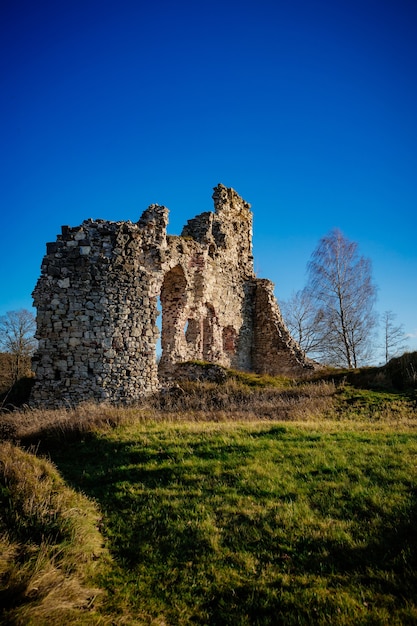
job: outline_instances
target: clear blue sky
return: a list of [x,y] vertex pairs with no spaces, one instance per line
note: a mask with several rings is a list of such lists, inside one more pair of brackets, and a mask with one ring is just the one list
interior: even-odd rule
[[335,226],[359,245],[360,252],[372,260],[374,281],[378,287],[378,311],[392,310],[410,336],[409,347],[417,350],[417,4],[415,0],[324,0],[188,1],[2,0],[0,11],[0,122],[1,281],[0,314],[32,305],[31,293],[39,274],[46,241],[54,241],[62,224],[79,225],[86,217],[136,221],[150,203],[164,204],[171,210],[169,232],[178,235],[187,219],[212,208],[212,188],[219,182],[236,189],[252,206],[254,214],[254,252],[257,275],[273,279],[279,301],[305,285],[307,263],[320,238]]

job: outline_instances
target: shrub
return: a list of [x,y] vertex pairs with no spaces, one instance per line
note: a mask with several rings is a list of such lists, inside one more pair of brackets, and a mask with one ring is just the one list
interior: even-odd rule
[[406,353],[399,357],[391,359],[385,367],[388,375],[394,387],[401,390],[409,388],[417,388],[417,352]]

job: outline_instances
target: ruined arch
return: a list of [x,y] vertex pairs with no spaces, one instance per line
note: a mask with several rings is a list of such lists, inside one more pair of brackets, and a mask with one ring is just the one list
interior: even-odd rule
[[214,306],[210,303],[206,302],[202,323],[202,337],[203,359],[207,361],[217,362],[221,358],[222,352],[222,346],[221,329],[217,315]]
[[[234,190],[218,184],[213,193],[214,212],[204,212],[188,221],[179,236],[167,236],[168,208],[156,204],[147,208],[137,222],[118,222],[88,219],[77,227],[63,226],[55,242],[47,243],[40,276],[33,293],[37,316],[38,349],[33,362],[36,376],[31,398],[32,405],[56,407],[74,405],[87,400],[121,403],[134,402],[159,389],[165,377],[175,379],[175,363],[202,358],[217,364],[260,372],[298,374],[316,367],[304,355],[285,327],[270,281],[254,277],[252,251],[252,214],[249,206]],[[159,352],[158,295],[162,308],[161,357],[158,377],[155,351]]]
[[187,282],[183,268],[178,264],[166,273],[162,285],[160,295],[160,300],[162,311],[161,348],[161,358],[159,364],[159,373],[163,375],[168,373],[172,368],[174,363],[181,360],[186,350],[186,340],[184,332],[184,328],[187,322]]
[[202,359],[202,324],[200,319],[195,317],[189,317],[187,321],[187,325],[185,329],[185,336],[189,352],[190,358]]
[[229,325],[224,327],[222,333],[223,349],[226,354],[231,357],[235,355],[237,347],[237,333],[234,327]]

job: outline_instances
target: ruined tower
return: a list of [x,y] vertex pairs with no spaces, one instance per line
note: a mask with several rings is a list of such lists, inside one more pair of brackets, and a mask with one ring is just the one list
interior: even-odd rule
[[[151,205],[137,223],[87,220],[75,228],[64,226],[55,243],[48,243],[39,279],[33,294],[37,315],[38,348],[34,361],[36,380],[32,395],[32,403],[48,406],[72,405],[87,400],[130,403],[158,389],[161,380],[174,376],[176,364],[192,360],[203,360],[239,369],[276,374],[299,374],[313,366],[286,329],[273,293],[272,282],[254,277],[252,250],[252,214],[249,205],[232,189],[219,185],[213,190],[214,212],[206,212],[188,221],[180,236],[167,236],[168,210],[163,206]],[[157,367],[156,346],[159,334],[157,323],[159,312],[158,301],[162,310],[161,359]]]

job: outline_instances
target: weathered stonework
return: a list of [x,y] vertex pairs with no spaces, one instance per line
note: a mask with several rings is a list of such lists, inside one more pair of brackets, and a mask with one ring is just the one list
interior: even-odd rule
[[[297,375],[313,367],[285,327],[269,281],[256,279],[253,268],[252,245],[252,214],[249,205],[233,190],[218,184],[213,193],[215,212],[206,212],[188,221],[180,236],[167,236],[168,210],[163,206],[151,205],[137,223],[87,220],[77,227],[64,226],[56,242],[47,244],[47,252],[43,260],[41,274],[33,294],[37,315],[37,336],[39,347],[34,359],[36,381],[32,395],[32,403],[48,406],[73,405],[85,400],[108,401],[116,403],[132,402],[158,389],[161,380],[174,376],[176,363],[192,360],[203,360],[238,369]],[[158,297],[162,308],[161,358],[158,368],[156,360]]]

